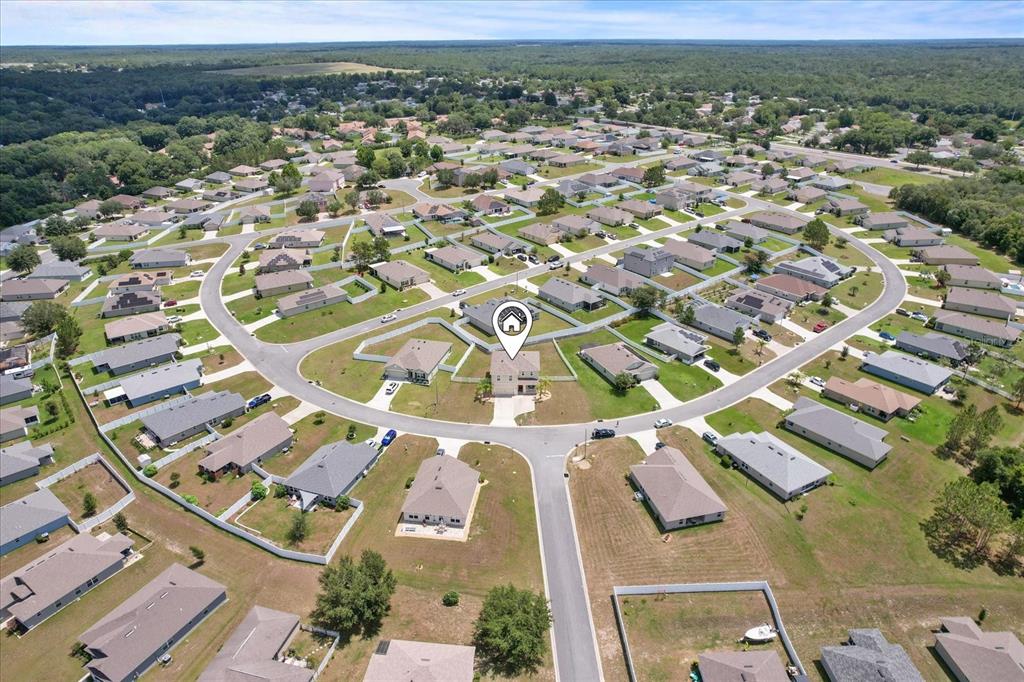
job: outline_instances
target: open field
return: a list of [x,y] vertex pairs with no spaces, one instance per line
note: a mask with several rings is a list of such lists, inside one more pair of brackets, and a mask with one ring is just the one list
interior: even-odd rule
[[376,66],[354,62],[322,62],[320,63],[286,64],[248,67],[210,71],[209,73],[221,74],[234,76],[271,77],[304,76],[330,74],[370,74],[388,71],[401,72],[410,72],[410,70]]

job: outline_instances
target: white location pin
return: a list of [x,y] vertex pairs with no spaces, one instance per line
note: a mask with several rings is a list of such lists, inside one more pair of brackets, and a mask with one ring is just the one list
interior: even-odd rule
[[524,304],[518,301],[513,300],[502,303],[496,307],[492,316],[492,325],[500,343],[508,355],[510,359],[514,359],[525,343],[532,328],[533,318],[530,309]]

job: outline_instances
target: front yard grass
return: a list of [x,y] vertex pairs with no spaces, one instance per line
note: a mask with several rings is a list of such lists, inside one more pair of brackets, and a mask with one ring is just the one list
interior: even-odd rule
[[641,386],[636,386],[621,394],[616,392],[610,384],[577,355],[580,347],[585,344],[603,344],[620,342],[609,332],[602,330],[580,336],[563,339],[559,344],[564,354],[579,378],[578,383],[586,398],[591,418],[604,419],[629,416],[654,410],[657,404],[654,398]]
[[881,274],[859,271],[831,289],[830,293],[839,303],[859,310],[864,308],[878,298],[882,293],[884,282]]
[[805,307],[798,307],[790,314],[789,319],[793,322],[806,329],[812,331],[814,326],[820,322],[825,322],[830,327],[839,322],[846,319],[846,315],[833,307],[827,308],[813,303]]
[[428,272],[433,283],[444,291],[448,292],[482,283],[485,279],[478,272],[464,271],[456,274],[441,266],[425,258],[425,251],[417,249],[413,251],[401,254],[397,259],[403,260]]
[[391,402],[391,411],[410,415],[466,423],[489,424],[493,417],[493,404],[476,400],[476,384],[470,383],[453,382],[448,372],[438,372],[429,386],[407,383],[403,383]]

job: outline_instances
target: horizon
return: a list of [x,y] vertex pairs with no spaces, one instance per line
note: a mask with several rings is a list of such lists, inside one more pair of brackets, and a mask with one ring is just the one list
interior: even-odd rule
[[[0,43],[8,48],[57,47],[173,47],[270,45],[441,43],[544,41],[741,42],[766,43],[789,42],[891,42],[1012,40],[1024,38],[1024,0],[910,0],[901,3],[809,0],[797,3],[778,0],[718,2],[635,2],[583,0],[525,1],[510,5],[477,1],[453,2],[444,0],[379,2],[285,2],[280,0],[198,3],[163,0],[129,3],[105,1],[86,3],[8,0],[0,33]],[[615,38],[592,37],[615,30]],[[510,29],[518,32],[514,38],[500,35]],[[232,27],[233,35],[225,35],[224,27]],[[515,7],[512,22],[508,8]]]

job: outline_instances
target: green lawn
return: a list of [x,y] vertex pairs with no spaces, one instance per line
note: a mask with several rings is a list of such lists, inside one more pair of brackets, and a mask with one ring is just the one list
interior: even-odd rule
[[606,245],[606,241],[592,235],[587,235],[579,238],[575,238],[571,241],[565,242],[562,245],[566,248],[576,253],[580,253],[587,251]]
[[826,308],[813,304],[803,307],[799,307],[794,309],[790,316],[791,321],[808,330],[812,330],[815,325],[820,322],[826,322],[830,327],[839,322],[846,319],[846,315],[834,308]]
[[187,300],[198,296],[201,283],[201,279],[193,279],[166,286],[161,288],[161,294],[165,300]]
[[884,282],[882,276],[877,273],[858,272],[851,277],[831,289],[830,294],[840,303],[856,309],[862,309],[871,303],[881,295]]
[[577,337],[568,338],[560,341],[561,349],[579,377],[579,385],[583,392],[589,405],[589,412],[593,418],[608,419],[638,414],[656,409],[656,401],[646,390],[638,386],[631,389],[624,394],[619,394],[614,391],[611,385],[577,355],[581,344],[602,344],[620,341],[607,331],[600,331]]
[[397,259],[403,260],[428,272],[434,284],[444,291],[448,292],[461,288],[465,288],[485,281],[482,275],[476,272],[464,271],[456,274],[425,258],[425,251],[421,249],[401,254]]
[[713,266],[700,272],[708,278],[716,276],[736,269],[742,267],[728,262],[719,258],[716,258]]
[[958,234],[954,234],[946,237],[946,244],[960,247],[968,251],[978,257],[980,262],[980,266],[997,273],[1008,273],[1011,265],[1009,259],[1004,256],[986,248]]
[[203,319],[186,322],[179,325],[179,333],[181,334],[184,345],[188,346],[200,343],[212,341],[220,335],[208,321]]
[[590,323],[610,316],[620,312],[623,310],[620,306],[609,301],[604,306],[592,311],[578,310],[572,313],[572,317],[584,324]]
[[528,268],[527,264],[515,257],[498,257],[494,263],[487,265],[490,270],[502,276],[511,274]]
[[918,185],[939,182],[940,179],[927,175],[899,169],[877,167],[847,176],[853,180],[861,180],[872,183],[886,185],[894,187],[906,184]]
[[775,252],[781,251],[795,246],[791,244],[774,237],[769,237],[757,245],[763,248]]

